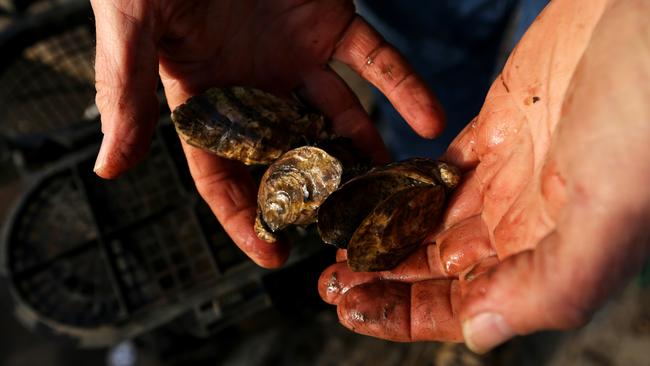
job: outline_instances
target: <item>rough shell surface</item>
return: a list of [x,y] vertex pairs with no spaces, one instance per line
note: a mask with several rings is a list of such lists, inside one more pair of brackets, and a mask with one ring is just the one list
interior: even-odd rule
[[423,183],[405,176],[382,171],[377,171],[360,177],[349,182],[336,192],[321,205],[318,216],[318,229],[322,240],[326,243],[342,248],[346,248],[353,234],[362,222],[373,210],[377,204],[396,192],[414,186],[423,185]]
[[377,205],[371,214],[364,219],[352,237],[347,249],[348,265],[353,271],[380,271],[394,268],[420,244],[430,232],[436,228],[444,206],[445,196],[444,189],[439,185],[413,187],[399,191]]
[[318,217],[318,228],[323,242],[342,248],[346,248],[354,232],[367,215],[369,215],[376,205],[398,191],[415,186],[426,185],[443,185],[450,191],[458,182],[460,174],[456,168],[446,163],[429,159],[415,158],[376,168],[363,175],[357,177],[346,183],[329,197],[321,206]]
[[447,194],[456,186],[460,178],[458,169],[446,163],[429,159],[415,158],[377,168],[348,182],[330,196],[321,206],[318,213],[318,229],[322,239],[327,243],[348,249],[348,264],[354,271],[377,271],[391,269],[412,252],[426,236],[438,225]]
[[292,148],[318,139],[323,132],[324,120],[321,115],[309,112],[305,107],[296,101],[283,99],[257,89],[240,87],[213,88],[200,95],[194,96],[173,111],[172,118],[178,133],[187,143],[209,151],[223,157],[240,161],[248,165],[257,164],[270,164],[284,153]]
[[283,229],[289,225],[307,225],[316,221],[316,214],[319,207],[326,198],[339,186],[343,170],[341,163],[322,149],[311,146],[305,146],[291,150],[283,155],[270,166],[262,177],[258,193],[258,219],[256,225],[256,231],[261,239],[274,242],[275,238],[270,232],[276,232]]

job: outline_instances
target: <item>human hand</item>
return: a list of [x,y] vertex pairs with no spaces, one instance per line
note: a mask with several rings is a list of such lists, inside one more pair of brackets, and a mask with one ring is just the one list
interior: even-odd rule
[[[434,97],[394,48],[386,43],[364,20],[355,15],[353,4],[350,0],[281,1],[241,0],[188,1],[124,0],[105,1],[93,0],[92,4],[96,19],[97,35],[96,75],[97,103],[101,115],[104,137],[95,167],[96,173],[105,178],[115,177],[144,157],[159,114],[156,87],[159,75],[163,83],[168,104],[172,110],[191,96],[211,87],[239,85],[256,87],[287,97],[296,89],[330,120],[335,133],[352,138],[364,150],[379,160],[387,159],[385,149],[377,132],[351,90],[327,65],[331,58],[344,62],[383,92],[418,133],[426,137],[436,136],[442,128],[442,113]],[[256,188],[243,164],[223,159],[183,143],[189,167],[198,190],[236,244],[262,267],[277,267],[285,261],[289,251],[286,244],[270,244],[258,239],[253,230],[256,206]]]
[[583,324],[608,295],[639,269],[650,251],[650,189],[650,55],[650,4],[643,1],[553,1],[540,15],[514,51],[487,96],[483,109],[450,146],[445,158],[465,169],[464,181],[452,197],[440,229],[421,248],[393,271],[374,273],[353,273],[346,267],[344,251],[337,254],[338,263],[325,270],[318,284],[323,300],[336,305],[341,323],[356,332],[397,341],[441,340],[466,342],[470,348],[481,353],[516,335],[544,329],[567,329]]

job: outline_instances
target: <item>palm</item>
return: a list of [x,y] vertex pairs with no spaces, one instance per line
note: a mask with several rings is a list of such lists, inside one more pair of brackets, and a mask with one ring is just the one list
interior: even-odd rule
[[[450,206],[445,226],[450,227],[474,218],[474,225],[484,225],[489,239],[486,243],[502,258],[526,249],[530,249],[554,228],[560,198],[553,193],[557,176],[552,162],[554,153],[550,150],[555,131],[561,118],[561,108],[565,101],[567,89],[593,29],[585,26],[568,39],[548,37],[557,23],[539,21],[516,48],[490,90],[480,113],[465,129],[449,148],[447,156],[469,169],[465,185]],[[478,259],[471,255],[455,255],[448,253],[440,258],[449,258],[446,267],[464,269],[473,263],[454,263],[454,258],[472,260]],[[446,248],[443,244],[439,250],[457,251],[463,248]]]
[[[338,305],[342,323],[360,332],[394,340],[407,341],[430,339],[461,340],[457,311],[461,290],[453,284],[462,273],[481,262],[496,256],[502,258],[534,246],[554,225],[548,218],[549,197],[541,195],[540,185],[543,167],[548,157],[551,135],[559,119],[561,102],[581,53],[577,48],[572,61],[561,64],[564,69],[550,74],[562,76],[552,81],[558,87],[550,93],[542,86],[551,81],[546,80],[548,67],[558,67],[550,51],[538,53],[532,58],[526,44],[540,44],[534,35],[544,36],[543,32],[529,34],[513,53],[487,95],[484,105],[478,116],[467,126],[450,146],[444,158],[458,164],[464,171],[464,179],[452,196],[439,231],[433,234],[418,251],[392,271],[370,274],[350,272],[345,263],[340,262],[327,269],[321,277],[319,290],[325,301]],[[387,281],[379,288],[376,279],[405,282],[411,285],[402,287],[402,303],[403,308],[411,307],[409,323],[398,315],[386,317],[373,327],[355,321],[361,308],[366,316],[387,299]],[[428,308],[427,318],[413,324],[418,308]],[[436,303],[435,297],[446,297],[446,307]],[[426,325],[432,317],[434,326]],[[417,304],[412,301],[422,298]],[[422,292],[419,297],[412,294]]]
[[[453,231],[453,227],[465,225],[484,226],[476,230],[489,233],[481,248],[484,252],[473,255],[453,253],[468,250],[461,243],[463,238],[457,237],[439,246],[446,271],[453,275],[473,264],[476,259],[494,250],[501,258],[532,247],[554,227],[554,217],[549,210],[558,204],[555,197],[543,194],[543,177],[552,178],[550,170],[543,168],[548,160],[551,138],[559,117],[559,107],[562,103],[563,94],[570,77],[557,81],[566,84],[556,95],[548,95],[545,91],[529,87],[520,88],[529,84],[527,80],[518,79],[510,71],[522,53],[517,53],[510,61],[487,95],[483,109],[476,119],[470,123],[449,149],[446,157],[456,161],[467,170],[465,180],[450,204],[444,224],[448,231]],[[537,66],[517,64],[527,69]],[[443,231],[442,236],[448,237]]]
[[[342,79],[326,65],[330,59],[341,61],[372,83],[387,96],[413,128],[423,136],[433,137],[442,129],[442,115],[435,98],[398,52],[383,40],[378,33],[356,14],[351,0],[294,0],[266,1],[260,0],[133,1],[119,0],[110,2],[93,0],[97,29],[97,49],[96,64],[97,104],[102,116],[102,129],[105,135],[95,168],[98,175],[107,178],[115,177],[145,156],[158,113],[156,91],[158,76],[162,81],[169,106],[172,110],[190,97],[210,87],[239,85],[255,87],[286,96],[297,90],[303,99],[326,116],[334,133],[353,139],[361,150],[379,161],[386,159],[387,153],[375,128],[356,97]],[[258,239],[253,230],[256,207],[254,185],[245,168],[240,164],[220,158],[183,143],[189,167],[198,189],[234,242],[258,264],[268,267],[278,267],[288,256],[288,247],[283,244],[271,245]]]
[[253,86],[281,93],[289,93],[300,85],[305,74],[320,71],[325,68],[340,36],[355,16],[353,4],[347,1],[284,1],[264,2],[249,0],[245,1],[193,2],[174,2],[163,10],[164,27],[166,35],[162,42],[161,62],[163,78],[184,79],[191,91],[200,91],[210,86],[239,84]]
[[[483,109],[450,146],[444,158],[461,166],[466,174],[453,195],[439,231],[394,270],[377,273],[352,273],[342,261],[328,268],[322,275],[318,286],[323,300],[337,305],[341,323],[357,332],[400,341],[433,340],[462,340],[461,320],[472,320],[479,314],[498,314],[510,324],[509,332],[493,328],[481,335],[483,344],[473,344],[480,350],[513,335],[540,329],[571,327],[584,322],[589,313],[615,285],[639,267],[644,257],[643,225],[649,214],[650,198],[644,185],[650,184],[647,160],[650,148],[644,140],[650,132],[648,124],[638,117],[648,109],[643,93],[636,92],[634,82],[639,70],[648,70],[646,58],[633,45],[624,47],[612,39],[615,29],[624,29],[630,40],[637,31],[633,22],[626,23],[625,16],[613,17],[594,35],[596,27],[605,7],[605,0],[589,7],[580,2],[562,1],[551,3],[515,49],[487,95]],[[604,63],[612,47],[624,53],[616,63]],[[627,16],[641,12],[633,7],[615,9]],[[613,121],[629,124],[619,128]],[[647,24],[635,16],[636,24]],[[634,42],[644,43],[640,36]]]

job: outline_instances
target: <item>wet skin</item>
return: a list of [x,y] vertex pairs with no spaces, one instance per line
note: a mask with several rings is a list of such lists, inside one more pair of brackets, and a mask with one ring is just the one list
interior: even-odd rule
[[[341,322],[357,332],[402,341],[464,339],[477,351],[486,350],[512,336],[550,328],[567,328],[583,323],[604,298],[640,267],[648,252],[650,212],[649,130],[650,38],[648,3],[641,0],[616,1],[556,0],[544,11],[521,42],[490,91],[480,115],[460,134],[447,153],[447,159],[465,169],[465,177],[444,217],[443,230],[432,235],[417,252],[391,272],[353,274],[339,263],[324,272],[319,288],[325,300],[337,305]],[[432,138],[442,129],[442,114],[430,93],[400,55],[361,19],[355,16],[351,1],[102,1],[92,1],[97,27],[97,104],[102,116],[103,141],[95,169],[100,176],[112,179],[144,157],[158,114],[155,87],[160,75],[170,109],[211,86],[237,85],[255,86],[282,95],[298,89],[313,106],[324,112],[339,133],[351,138],[381,161],[383,148],[369,119],[348,87],[326,65],[330,57],[342,61],[380,88],[419,134]],[[281,245],[270,246],[254,236],[255,188],[242,166],[184,145],[191,172],[199,191],[234,241],[259,265],[276,268],[288,257],[288,247]]]
[[[650,46],[649,4],[642,1],[565,1],[553,1],[534,23],[510,57],[504,69],[492,85],[480,114],[468,125],[447,150],[446,158],[464,169],[464,180],[455,192],[440,231],[432,234],[412,257],[392,271],[376,273],[352,273],[342,261],[328,268],[322,275],[318,288],[324,300],[337,306],[341,323],[355,332],[398,341],[440,340],[465,341],[475,351],[485,351],[517,334],[524,334],[543,329],[566,329],[583,324],[608,295],[633,275],[648,256],[650,241],[647,225],[650,220],[650,153]],[[345,252],[340,252],[336,260],[344,260]]]

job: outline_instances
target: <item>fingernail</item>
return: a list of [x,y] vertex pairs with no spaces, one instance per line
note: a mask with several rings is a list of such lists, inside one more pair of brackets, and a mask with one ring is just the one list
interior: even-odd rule
[[93,170],[96,174],[99,174],[105,165],[106,155],[106,144],[105,142],[106,138],[104,135],[97,157]]
[[462,328],[465,341],[469,349],[476,353],[485,353],[516,335],[515,334],[500,314],[486,312],[488,313],[481,313],[463,322]]

